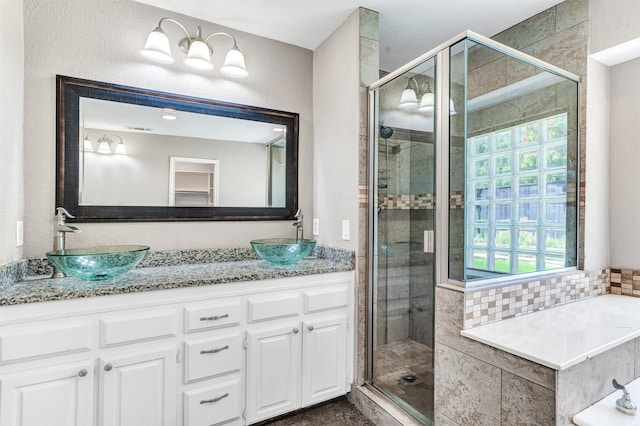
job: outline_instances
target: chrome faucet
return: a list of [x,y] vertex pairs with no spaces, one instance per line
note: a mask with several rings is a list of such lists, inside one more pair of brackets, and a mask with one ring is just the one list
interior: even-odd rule
[[637,405],[631,401],[630,393],[626,390],[625,386],[622,385],[617,382],[616,379],[613,379],[612,383],[615,389],[622,390],[624,396],[616,401],[616,408],[625,414],[630,415],[636,415],[637,411]]
[[[66,224],[66,217],[73,218],[75,217],[62,207],[58,207],[56,210],[56,214],[54,217],[54,235],[53,250],[56,251],[65,249],[65,241],[66,233],[70,232],[77,233],[81,233],[80,229],[74,226]],[[52,278],[61,278],[67,276],[61,271],[55,267]]]
[[299,208],[295,215],[296,220],[292,225],[292,227],[296,227],[296,241],[300,241],[303,240],[303,216],[300,209]]

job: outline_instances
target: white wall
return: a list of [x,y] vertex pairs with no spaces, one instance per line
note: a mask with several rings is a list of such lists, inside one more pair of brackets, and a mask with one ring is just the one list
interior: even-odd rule
[[6,264],[22,257],[22,247],[17,247],[16,234],[16,221],[23,219],[24,210],[23,157],[24,153],[23,132],[23,95],[24,91],[23,60],[23,0],[12,0],[10,1],[0,1],[0,265]]
[[[640,107],[640,59],[635,60],[611,67],[600,64],[591,59],[588,63],[587,130],[587,167],[585,251],[585,269],[596,269],[589,259],[603,257],[607,231],[610,238],[610,253],[608,266],[625,268],[640,269],[640,224],[637,218],[640,207],[640,187],[636,173],[640,149],[637,134],[638,111]],[[590,54],[617,47],[621,44],[640,37],[640,2],[633,0],[590,0]],[[606,214],[599,208],[603,206],[609,206]],[[609,227],[603,230],[604,223]],[[607,192],[603,194],[603,186]]]
[[[358,196],[359,120],[360,108],[359,104],[360,64],[359,39],[359,10],[356,10],[337,30],[314,51],[313,63],[314,121],[314,214],[320,221],[320,236],[316,239],[322,244],[354,250],[358,248]],[[350,240],[346,241],[342,240],[342,220],[350,220]]]
[[[56,74],[183,94],[300,113],[299,190],[299,204],[304,212],[312,212],[312,51],[225,28],[131,1],[63,0],[51,1],[29,0],[24,5],[25,63],[25,244],[24,256],[41,257],[52,248],[52,218],[55,206],[55,78]],[[69,247],[93,244],[134,243],[150,245],[154,250],[165,249],[247,246],[250,239],[277,236],[291,236],[295,233],[289,221],[266,222],[174,222],[110,224],[80,224],[83,233],[70,236],[67,241]],[[145,61],[139,53],[149,33],[164,16],[175,18],[193,32],[198,24],[205,34],[225,30],[234,34],[245,55],[250,75],[246,80],[226,79],[217,71],[206,73],[187,71],[179,57],[173,65],[165,66]],[[219,67],[229,46],[226,38],[213,38],[214,61]],[[179,27],[167,23],[166,30],[176,56],[181,55],[176,45],[181,36]],[[306,227],[310,229],[309,213]],[[4,158],[0,167],[5,168]]]
[[584,208],[585,220],[585,233],[584,237],[585,251],[585,270],[600,270],[610,267],[609,198],[609,72],[608,67],[589,58],[587,64],[587,100],[586,123],[586,204]]
[[640,269],[640,166],[640,141],[638,125],[638,113],[640,109],[640,59],[637,59],[612,67],[610,71],[610,162],[611,172],[610,193],[611,267]]
[[590,53],[592,54],[608,48],[610,48],[635,38],[640,37],[640,1],[636,0],[590,0],[589,4],[590,12]]

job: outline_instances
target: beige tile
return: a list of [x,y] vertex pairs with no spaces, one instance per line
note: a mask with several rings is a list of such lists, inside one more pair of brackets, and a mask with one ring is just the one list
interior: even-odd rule
[[434,414],[434,422],[435,426],[459,426],[459,424],[450,419],[443,414],[438,410],[436,410]]
[[588,20],[589,18],[589,9],[588,0],[566,0],[556,5],[556,32],[561,32],[575,25]]
[[557,420],[560,425],[571,424],[571,419],[573,415],[599,400],[614,391],[611,383],[613,378],[624,384],[629,383],[634,377],[634,365],[635,341],[630,341],[625,343],[567,369],[558,372],[557,398],[558,402]]
[[555,424],[555,391],[543,387],[503,370],[502,375],[502,425],[529,425],[533,426],[544,425],[551,425]]
[[360,18],[360,36],[377,41],[379,38],[379,13],[373,10],[361,7],[359,10]]
[[493,39],[516,49],[520,50],[532,44],[551,36],[556,33],[555,18],[555,10],[548,9],[496,35]]
[[500,369],[473,357],[469,356],[442,344],[436,343],[435,354],[435,405],[443,415],[464,425],[487,426],[499,425],[501,420],[501,373]]
[[478,358],[496,367],[503,369],[549,389],[555,389],[555,371],[551,369],[538,364],[478,342],[461,336],[464,297],[462,293],[437,287],[436,292],[435,335],[435,341],[446,345],[467,354]]
[[634,378],[636,378],[640,377],[640,338],[636,338],[635,340],[634,338],[634,351],[635,349],[634,358]]

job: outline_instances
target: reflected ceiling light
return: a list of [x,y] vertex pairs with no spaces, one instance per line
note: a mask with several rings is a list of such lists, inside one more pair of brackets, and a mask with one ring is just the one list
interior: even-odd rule
[[93,144],[91,140],[90,140],[88,136],[89,135],[85,136],[83,143],[83,150],[87,152],[89,152],[93,151]]
[[272,131],[273,130],[275,132],[284,132],[284,128],[280,127],[273,127]]
[[233,47],[227,52],[224,64],[220,69],[223,74],[235,78],[243,78],[248,76],[243,53],[239,49],[235,37],[230,34],[223,32],[212,33],[203,39],[201,32],[201,27],[197,26],[196,36],[192,37],[183,25],[171,18],[162,18],[157,27],[149,34],[146,44],[140,53],[147,59],[164,64],[170,64],[175,62],[171,52],[169,39],[162,28],[163,21],[171,22],[179,26],[187,36],[178,43],[181,51],[187,55],[184,61],[187,66],[199,70],[211,70],[215,68],[211,60],[212,49],[207,41],[214,36],[227,36],[233,41]]
[[168,120],[175,120],[178,118],[174,115],[168,114],[163,114],[162,117],[163,119]]
[[433,112],[434,108],[434,95],[431,90],[429,82],[426,82],[427,88],[423,95],[422,95],[420,104],[418,110],[422,112]]
[[[402,93],[398,108],[405,109],[412,109],[417,108],[419,112],[433,113],[435,104],[434,94],[431,90],[429,81],[425,81],[421,86],[414,77],[409,77],[406,88],[405,88]],[[450,97],[449,104],[449,115],[455,115],[456,113],[453,101]],[[421,100],[418,102],[418,97]]]
[[[98,145],[97,153],[109,154],[113,153],[118,154],[122,154],[126,155],[127,153],[126,147],[121,137],[116,135],[108,136],[106,135],[100,136],[94,133],[90,133],[85,136],[83,143],[83,150],[87,152],[93,151],[93,142],[90,137],[95,135],[97,138],[96,142]],[[116,145],[115,151],[112,152],[111,145]],[[116,138],[120,141],[116,144],[113,138]]]
[[[398,107],[404,109],[410,109],[415,108],[419,106],[417,95],[418,88],[417,81],[412,77],[408,79],[407,85],[402,93],[400,101]],[[415,90],[410,86],[412,81],[415,85],[416,89]]]

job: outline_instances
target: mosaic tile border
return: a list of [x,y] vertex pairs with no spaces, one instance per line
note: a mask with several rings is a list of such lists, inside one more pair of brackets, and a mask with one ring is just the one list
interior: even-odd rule
[[610,284],[611,288],[610,290],[612,294],[624,295],[636,297],[640,297],[640,270],[636,270],[619,268],[610,268]]
[[[609,277],[609,269],[599,271],[582,271],[529,282],[510,284],[500,287],[464,292],[465,299],[463,329],[466,329],[522,315],[612,292]],[[640,271],[638,271],[638,280],[640,280]]]
[[391,210],[429,210],[434,209],[435,199],[434,194],[428,193],[423,194],[412,194],[408,195],[402,194],[381,194],[378,199],[380,204],[384,209]]

